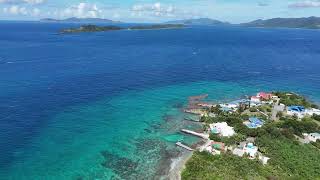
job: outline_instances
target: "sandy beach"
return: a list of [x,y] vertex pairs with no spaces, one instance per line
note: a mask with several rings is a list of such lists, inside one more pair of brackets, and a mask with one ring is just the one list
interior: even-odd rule
[[191,152],[186,152],[188,151],[184,152],[183,152],[181,156],[177,158],[173,159],[172,160],[171,167],[170,171],[168,175],[168,179],[173,180],[181,180],[181,173],[183,170],[187,161],[190,159],[193,153]]

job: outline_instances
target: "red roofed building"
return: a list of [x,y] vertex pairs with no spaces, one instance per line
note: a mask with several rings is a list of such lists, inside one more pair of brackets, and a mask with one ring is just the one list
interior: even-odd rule
[[259,97],[263,100],[270,100],[271,99],[273,95],[271,93],[259,92],[257,95],[257,97]]

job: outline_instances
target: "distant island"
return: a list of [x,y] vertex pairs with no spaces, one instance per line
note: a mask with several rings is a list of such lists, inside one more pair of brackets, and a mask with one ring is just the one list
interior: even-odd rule
[[[320,17],[304,17],[300,18],[279,18],[265,19],[267,20],[260,19],[253,21],[245,23],[235,24],[230,24],[232,23],[217,20],[208,18],[189,19],[169,21],[162,24],[149,26],[145,25],[131,27],[131,29],[148,29],[171,28],[177,28],[173,26],[190,25],[217,26],[226,26],[230,25],[246,27],[252,27],[275,28],[292,28],[315,29],[320,29]],[[81,18],[71,17],[73,18],[61,19],[55,19],[49,18],[41,19],[40,22],[70,23],[89,24],[105,23],[114,24],[124,24],[120,21],[114,21],[109,19],[95,18]],[[116,30],[127,29],[123,28],[118,27],[118,28],[108,26],[103,28],[102,27],[96,28],[96,31],[103,31]],[[80,26],[79,30],[73,29],[66,30],[69,31],[81,32],[85,29],[85,32],[89,32],[94,31],[95,28],[90,27],[90,30],[87,31],[85,26],[82,30]],[[171,25],[173,27],[167,27]]]
[[247,23],[240,24],[240,25],[248,27],[257,27],[276,28],[297,28],[316,29],[320,29],[320,18],[318,17],[309,17],[305,18],[276,18],[264,20],[261,19],[257,20]]
[[108,31],[127,30],[145,30],[164,29],[181,28],[185,27],[185,25],[179,24],[158,24],[156,25],[140,25],[128,27],[112,26],[106,26],[88,25],[83,25],[78,28],[72,28],[64,29],[59,32],[63,33],[72,33],[91,32],[101,32]]
[[167,24],[177,24],[194,25],[230,25],[230,23],[221,21],[208,18],[200,18],[196,19],[189,19],[181,20],[169,21],[165,23]]
[[40,19],[40,22],[56,22],[73,23],[123,23],[119,21],[108,20],[110,19],[96,18],[82,18],[70,17],[72,18],[62,19],[58,19],[48,18]]

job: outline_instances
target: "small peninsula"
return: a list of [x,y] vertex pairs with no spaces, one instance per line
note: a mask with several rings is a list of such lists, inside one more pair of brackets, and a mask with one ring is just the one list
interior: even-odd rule
[[88,25],[83,25],[78,28],[72,28],[64,29],[59,32],[63,33],[73,33],[92,32],[102,32],[109,31],[128,30],[147,30],[166,29],[172,29],[181,28],[185,27],[185,25],[179,24],[158,24],[154,25],[140,25],[127,27],[113,26],[106,26]]
[[186,142],[177,142],[177,146],[179,146],[187,151],[193,151],[193,155],[187,162],[181,174],[183,180],[194,179],[292,179],[316,179],[320,177],[320,110],[318,105],[314,104],[301,95],[289,92],[260,92],[255,95],[235,101],[218,104],[202,101],[207,96],[196,96],[189,99],[189,106],[183,110],[187,113],[198,114],[197,122],[202,124],[203,128],[195,131],[184,129],[180,130],[184,133],[202,138],[203,144],[195,148],[190,148]]

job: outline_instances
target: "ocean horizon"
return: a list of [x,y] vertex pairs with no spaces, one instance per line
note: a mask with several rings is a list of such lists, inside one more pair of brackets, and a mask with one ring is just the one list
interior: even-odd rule
[[167,175],[173,161],[185,153],[174,144],[181,140],[190,145],[197,143],[199,139],[179,133],[182,128],[201,128],[195,123],[184,121],[185,114],[181,110],[187,105],[188,97],[203,94],[209,94],[207,100],[213,102],[226,102],[261,91],[292,91],[303,95],[316,104],[320,104],[320,65],[320,51],[318,47],[320,40],[319,30],[251,28],[240,27],[192,26],[187,28],[140,31],[120,31],[72,34],[59,34],[59,29],[77,26],[77,24],[60,23],[10,22],[0,21],[0,109],[0,179],[158,179]]

